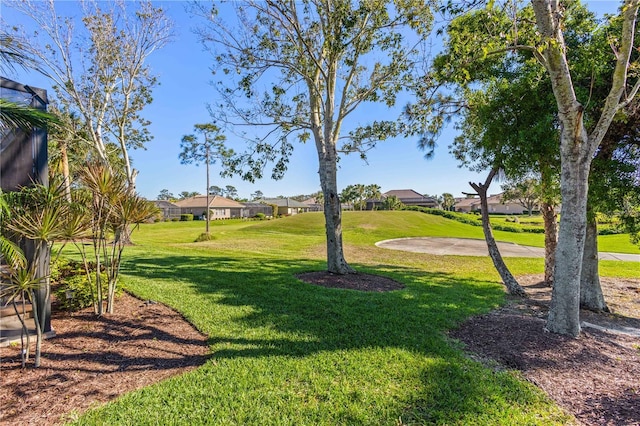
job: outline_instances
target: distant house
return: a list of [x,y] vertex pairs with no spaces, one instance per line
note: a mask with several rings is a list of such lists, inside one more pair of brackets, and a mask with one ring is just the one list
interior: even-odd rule
[[254,217],[261,213],[269,217],[273,215],[273,213],[271,205],[260,202],[246,202],[241,204],[245,206],[244,213],[244,217]]
[[310,211],[310,207],[306,204],[289,198],[277,198],[273,199],[263,199],[259,201],[269,205],[278,205],[278,215],[294,215],[299,213],[308,212]]
[[528,212],[519,202],[515,201],[504,201],[502,198],[502,193],[498,194],[490,195],[487,199],[488,206],[490,214],[513,214],[518,215],[523,214]]
[[438,208],[439,206],[437,201],[432,197],[425,196],[411,189],[405,189],[401,190],[391,190],[386,192],[382,195],[380,200],[369,199],[366,203],[366,209],[369,210],[380,209],[385,199],[392,196],[397,197],[405,206],[415,206],[433,208]]
[[302,201],[302,203],[306,204],[309,208],[310,213],[311,212],[317,212],[324,211],[324,206],[323,204],[318,202],[317,198],[313,197]]
[[480,201],[479,197],[466,197],[462,198],[455,198],[454,211],[464,213],[470,213],[480,211]]
[[[216,195],[210,195],[209,202],[210,220],[216,219],[239,218],[244,217],[244,205],[231,199]],[[206,202],[207,198],[205,194],[196,196],[177,201],[174,204],[181,208],[181,214],[193,214],[195,217],[204,219],[207,211]]]
[[[488,210],[490,214],[509,214],[518,215],[529,212],[519,203],[515,201],[503,201],[502,197],[502,193],[490,195],[487,199]],[[457,212],[463,212],[468,213],[481,211],[480,197],[468,197],[466,198],[456,199],[455,210]]]
[[180,207],[173,203],[165,200],[156,200],[152,202],[162,213],[162,219],[168,219],[179,218],[181,213]]

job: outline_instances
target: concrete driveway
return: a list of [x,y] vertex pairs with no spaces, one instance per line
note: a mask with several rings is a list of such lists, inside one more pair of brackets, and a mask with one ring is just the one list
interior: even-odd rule
[[[485,240],[454,238],[420,237],[412,237],[380,241],[376,243],[376,246],[387,249],[440,255],[488,256],[488,250]],[[519,245],[514,243],[497,242],[500,252],[503,257],[544,257],[544,248]],[[599,260],[616,260],[640,262],[640,254],[621,254],[617,253],[599,252]]]

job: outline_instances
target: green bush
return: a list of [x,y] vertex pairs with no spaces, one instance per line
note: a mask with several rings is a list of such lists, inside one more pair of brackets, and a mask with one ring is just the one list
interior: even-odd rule
[[264,213],[258,213],[253,217],[260,220],[265,220],[266,216]]
[[497,230],[509,232],[520,233],[524,232],[523,228],[519,228],[514,226],[503,225],[495,224],[497,225],[492,225],[493,230]]
[[194,216],[192,215],[194,214],[181,214],[180,217],[180,221],[193,221]]
[[[481,216],[471,215],[462,213],[458,213],[437,209],[428,208],[413,206],[408,207],[404,210],[418,211],[429,214],[441,216],[456,221],[474,226],[482,226]],[[492,224],[492,228],[495,230],[518,233],[544,233],[544,229],[539,227],[533,228],[525,228],[514,226],[496,224]]]
[[180,220],[179,218],[175,217],[171,219],[172,222],[176,222]]
[[[95,291],[95,283],[90,283],[85,273],[82,273],[65,278],[56,288],[54,292],[58,302],[62,308],[72,311],[79,310],[91,306],[93,302],[92,291]],[[108,278],[106,273],[101,272],[101,281],[103,300],[107,300],[108,284]],[[118,288],[116,291],[116,298],[121,292]],[[93,280],[95,280],[95,272],[93,272]]]
[[[92,290],[95,291],[95,264],[91,262],[88,266],[92,277],[92,284],[89,283],[83,263],[62,258],[58,258],[55,262],[52,262],[50,278],[52,283],[52,289],[60,306],[65,309],[72,311],[78,310],[92,305]],[[103,300],[107,300],[108,284],[108,278],[106,272],[101,272],[101,281],[103,296]],[[121,292],[118,288],[116,291],[116,297],[120,296]]]
[[211,234],[204,232],[206,233],[202,233],[196,238],[195,242],[201,242],[213,240],[214,238]]
[[275,218],[279,217],[278,212],[279,209],[277,204],[269,204],[269,205],[272,209],[272,217]]
[[598,228],[598,235],[613,235],[625,233],[624,230],[621,230],[614,227],[601,227],[603,228]]

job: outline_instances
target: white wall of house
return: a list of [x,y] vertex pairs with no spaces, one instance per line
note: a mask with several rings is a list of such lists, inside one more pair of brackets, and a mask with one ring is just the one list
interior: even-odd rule
[[519,215],[525,213],[529,213],[519,204],[513,203],[499,204],[501,203],[489,204],[489,213],[502,214],[515,214]]

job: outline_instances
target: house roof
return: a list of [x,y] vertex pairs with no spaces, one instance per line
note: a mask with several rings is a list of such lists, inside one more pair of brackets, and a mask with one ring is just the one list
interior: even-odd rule
[[392,196],[396,196],[401,201],[404,199],[415,201],[436,202],[432,197],[427,197],[411,189],[404,189],[400,190],[391,190],[386,192],[382,194],[384,198]]
[[502,204],[502,193],[498,194],[494,194],[487,197],[487,203],[490,204]]
[[455,206],[457,207],[472,206],[481,202],[479,198],[461,198],[456,201]]
[[[209,206],[211,208],[241,208],[245,206],[240,203],[230,199],[216,195],[212,195],[209,200],[210,201]],[[206,195],[199,195],[193,197],[187,198],[183,200],[176,201],[174,204],[182,208],[206,208]]]
[[273,199],[264,199],[260,201],[269,204],[274,204],[280,207],[304,208],[309,208],[309,205],[303,203],[292,199],[286,198],[277,198]]
[[175,204],[169,201],[165,200],[153,200],[155,201],[151,201],[159,208],[175,208],[180,207]]
[[317,199],[316,197],[313,197],[302,201],[302,203],[307,204],[305,205],[310,205],[321,204]]
[[[503,192],[498,194],[493,194],[487,197],[487,204],[490,205],[503,204],[516,205],[520,205],[519,203],[511,201],[507,202],[503,202]],[[474,206],[475,205],[480,204],[480,200],[479,196],[474,198],[462,198],[457,200],[455,204],[456,207]]]

